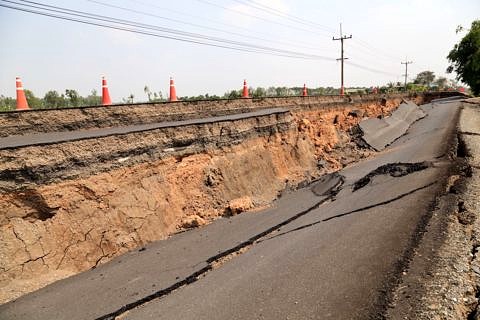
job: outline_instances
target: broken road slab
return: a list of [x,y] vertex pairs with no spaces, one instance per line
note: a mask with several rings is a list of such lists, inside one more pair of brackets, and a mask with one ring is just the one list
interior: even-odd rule
[[359,123],[359,126],[363,133],[362,139],[375,150],[380,151],[390,144],[396,139],[405,134],[412,123],[426,116],[425,112],[414,103],[409,101],[403,103],[390,115],[392,116],[381,119],[375,118],[367,119]]

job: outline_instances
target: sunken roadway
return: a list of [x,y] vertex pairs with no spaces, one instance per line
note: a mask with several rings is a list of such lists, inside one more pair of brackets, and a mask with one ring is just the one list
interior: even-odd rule
[[451,154],[461,102],[452,99],[435,101],[420,107],[427,115],[412,124],[406,132],[373,157],[326,176],[301,189],[283,195],[269,209],[216,220],[207,226],[181,233],[118,257],[94,269],[52,284],[0,307],[0,318],[5,319],[295,319],[370,319],[383,317],[391,300],[391,296],[409,262],[431,216],[436,197],[445,190],[445,183],[454,164]]

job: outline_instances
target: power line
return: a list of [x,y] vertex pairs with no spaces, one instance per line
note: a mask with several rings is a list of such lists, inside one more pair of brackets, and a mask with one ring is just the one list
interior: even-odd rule
[[[275,8],[250,0],[233,0],[233,1],[256,9],[270,14],[285,18],[294,22],[324,30],[333,30],[333,29],[305,19],[284,12]],[[373,55],[378,58],[391,61],[392,63],[398,61],[398,57],[383,49],[380,49],[360,39],[353,39],[354,43],[359,45],[361,47],[357,47],[370,56]],[[399,76],[396,74],[382,71],[377,69],[366,67],[353,63],[346,63],[358,68],[377,73],[393,76]],[[240,14],[249,15],[230,8],[223,7],[223,9],[237,12]],[[197,0],[201,2],[207,3],[208,1]],[[208,4],[215,5],[211,3],[210,3]],[[222,7],[217,5],[217,7]]]
[[[162,16],[151,13],[146,12],[124,7],[106,3],[100,1],[94,0],[85,0],[90,2],[104,6],[118,9],[134,13],[152,17],[173,22],[205,29],[237,36],[250,39],[255,39],[263,41],[281,44],[286,45],[291,45],[291,43],[270,39],[263,38],[250,35],[243,34],[222,29],[211,27],[206,26],[194,23],[184,21],[177,19]],[[301,45],[296,45],[308,49],[319,49],[317,48],[309,47]]]
[[[327,30],[331,31],[332,29],[314,22],[281,11],[277,9],[252,0],[232,0],[236,2],[255,9],[274,15],[282,17],[299,24],[319,29],[323,32]],[[388,60],[391,62],[398,62],[399,58],[387,50],[376,47],[363,40],[357,38],[353,40],[353,45],[357,44],[356,48],[362,50],[367,54],[381,59]],[[285,24],[270,20],[237,10],[217,4],[207,0],[196,0],[199,2],[205,3],[209,5],[221,8],[225,10],[232,11],[238,14],[251,17],[271,23],[278,24],[291,28],[317,34],[324,36],[324,34],[320,34],[314,31]]]
[[[372,64],[372,56],[367,54],[363,51],[359,50],[354,46],[350,46],[350,48],[349,49],[345,48],[345,55],[350,57],[356,61],[362,61],[362,63]],[[388,69],[396,68],[398,61],[398,60],[394,62],[390,62],[390,60],[386,60],[376,59],[375,63],[376,65],[380,65],[384,66],[381,68],[390,68]]]
[[[145,6],[159,9],[163,11],[168,11],[180,15],[192,18],[199,19],[213,23],[220,26],[225,26],[227,27],[250,32],[251,31],[249,28],[225,23],[201,16],[194,15],[181,11],[162,7],[154,4],[148,3],[143,2],[138,0],[128,0],[128,1]],[[296,39],[294,43],[300,43],[303,47],[307,48],[311,44],[307,42]],[[262,31],[255,30],[255,34],[260,34],[269,37],[274,37],[274,35],[270,33],[260,32]],[[290,46],[292,44],[289,40]],[[317,49],[319,48],[314,48]]]
[[397,77],[399,75],[397,74],[396,74],[388,72],[373,68],[364,66],[359,64],[353,63],[349,61],[346,61],[345,63],[356,68],[368,71],[374,73],[381,74],[389,76]]
[[344,57],[344,48],[343,46],[344,40],[351,39],[352,37],[352,35],[348,36],[343,36],[342,33],[342,26],[340,23],[340,37],[338,38],[333,37],[332,40],[337,41],[338,39],[341,43],[341,58],[337,59],[337,61],[340,60],[341,62],[341,83],[340,94],[343,95],[344,95],[344,60],[349,59]]
[[[244,52],[268,54],[276,56],[294,58],[305,59],[305,58],[283,54],[269,53],[264,51],[249,49],[233,47],[228,46],[224,45],[213,44],[204,42],[192,40],[169,36],[161,35],[150,32],[139,30],[132,29],[99,23],[95,22],[87,21],[75,18],[66,17],[48,13],[36,11],[28,9],[20,8],[13,7],[8,5],[0,4],[0,7],[3,7],[15,10],[31,13],[54,18],[90,25],[112,29],[134,33],[139,34],[161,38],[191,43],[209,46],[214,47],[234,50]],[[1,2],[6,0],[0,0]]]
[[[300,23],[312,27],[323,30],[333,30],[330,28],[308,20],[306,20],[271,7],[251,0],[233,0],[233,1],[255,9],[288,19],[296,23]],[[200,2],[242,15],[250,17],[270,23],[277,24],[298,30],[310,32],[318,34],[316,32],[302,28],[297,28],[294,26],[288,25],[267,19],[231,8],[217,4],[207,0],[196,0]],[[398,59],[384,50],[378,49],[372,46],[366,42],[359,39],[355,40],[359,47],[358,48],[364,51],[366,54],[375,56],[382,59],[387,59],[390,61],[398,61]],[[323,36],[325,35],[321,34],[319,35]],[[129,0],[132,1],[136,0]]]
[[[286,18],[296,23],[298,23],[319,29],[332,31],[333,29],[305,19],[283,12],[282,11],[260,3],[250,0],[233,0],[233,1],[267,13],[281,17]],[[378,49],[372,46],[366,42],[359,39],[352,39],[358,44],[360,49],[370,56],[373,55],[377,57],[391,61],[397,62],[399,58],[397,58],[383,50]],[[370,68],[363,68],[363,69],[374,72],[391,75],[393,73],[383,72],[379,70]],[[207,2],[204,0],[197,0],[201,2]],[[231,8],[227,8],[223,7],[227,10],[232,10]],[[352,65],[361,66],[354,64],[349,64]]]
[[[213,46],[217,47],[243,51],[270,54],[287,57],[316,60],[333,60],[333,58],[317,55],[263,46],[220,38],[168,28],[145,24],[132,21],[94,14],[44,4],[32,1],[19,0],[31,4],[25,4],[7,0],[0,0],[1,1],[23,6],[29,9],[2,5],[1,6],[16,10],[37,14],[50,16],[50,17],[110,28],[147,35],[154,35],[158,37],[181,41]],[[125,28],[125,26],[156,31],[169,34],[174,34],[174,36],[142,31],[141,33],[138,29]],[[44,11],[37,11],[31,10],[31,8],[39,9]],[[68,15],[69,17],[58,15],[58,13]],[[71,16],[83,18],[83,20],[78,18],[71,18]],[[102,24],[97,22],[102,20]]]
[[380,55],[394,61],[398,62],[399,58],[398,57],[393,55],[382,49],[377,48],[362,40],[358,39],[355,39],[356,43],[365,48],[369,50],[373,54],[380,56]]
[[214,3],[211,2],[206,0],[197,0],[197,1],[205,4],[223,9],[229,11],[234,12],[241,15],[250,17],[259,20],[273,24],[274,24],[301,31],[314,33],[321,36],[326,37],[326,35],[310,30],[290,25],[264,18],[256,15],[243,12],[238,10]]
[[[112,29],[161,38],[214,47],[244,52],[265,54],[269,55],[276,56],[309,60],[321,60],[334,61],[334,58],[302,52],[293,51],[258,45],[194,33],[153,25],[146,24],[128,20],[121,19],[48,5],[37,2],[24,0],[18,0],[25,3],[8,0],[0,0],[0,6],[14,10],[83,24]],[[392,75],[387,72],[367,67],[357,64],[349,63],[349,65],[372,72]],[[342,61],[342,89],[343,87],[343,62],[344,58]],[[350,39],[351,37],[345,37],[341,34],[344,39]],[[343,47],[341,60],[343,58]]]
[[[283,12],[279,10],[263,4],[259,3],[255,1],[247,0],[232,0],[234,1],[262,11],[267,13],[286,18],[294,22],[298,23],[319,29],[323,31],[334,31],[333,29],[305,19]],[[386,57],[391,60],[398,61],[398,58],[384,50],[377,48],[362,40],[357,38],[352,41],[354,41],[364,48],[370,50],[370,54],[373,54],[377,56],[381,56]]]
[[333,29],[305,19],[283,12],[282,11],[266,5],[256,2],[252,1],[236,0],[232,0],[242,4],[273,15],[282,17],[297,23],[305,25],[310,27],[314,27],[323,31],[331,32]]
[[[126,28],[117,26],[94,22],[73,18],[58,15],[46,12],[42,12],[29,9],[22,8],[10,6],[11,5],[0,4],[0,7],[3,7],[15,10],[29,13],[36,14],[43,16],[55,18],[68,21],[76,22],[89,25],[124,31],[134,33],[151,36],[168,39],[182,41],[192,43],[205,45],[217,47],[222,48],[232,49],[247,52],[261,52],[252,50],[244,49],[218,45],[180,38],[162,35],[144,31]],[[5,0],[0,0],[1,1],[7,1]]]
[[[393,73],[391,72],[385,71],[383,70],[395,68],[394,67],[392,62],[392,64],[385,64],[382,66],[380,65],[381,68],[374,68],[365,66],[362,64],[354,63],[350,61],[346,60],[345,64],[352,66],[356,68],[379,74],[396,77],[400,76],[400,74]],[[371,60],[368,60],[360,56],[355,55],[358,53],[347,50],[344,47],[345,54],[348,55],[356,61],[361,61],[367,65],[371,65]],[[377,66],[379,66],[379,63],[376,63]]]
[[397,64],[399,60],[398,58],[394,59],[390,57],[380,53],[380,52],[373,49],[370,49],[356,41],[359,39],[354,38],[356,39],[352,39],[351,46],[355,51],[356,52],[360,53],[365,56],[371,58],[370,63],[373,61],[378,62],[379,60],[390,63],[394,63]]

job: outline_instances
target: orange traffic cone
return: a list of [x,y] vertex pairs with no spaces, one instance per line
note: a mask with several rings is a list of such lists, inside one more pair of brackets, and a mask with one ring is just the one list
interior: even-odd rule
[[308,96],[307,87],[306,89],[306,84],[304,84],[303,91],[302,92],[302,96]]
[[16,110],[26,110],[30,109],[28,105],[20,77],[16,77],[16,99],[17,103]]
[[107,82],[104,76],[102,76],[102,105],[110,105],[112,104],[108,89]]
[[249,96],[247,84],[246,80],[244,80],[243,88],[242,97],[243,98],[249,98]]
[[177,101],[176,89],[175,88],[174,81],[172,77],[170,77],[170,96],[169,101],[174,102],[172,101]]

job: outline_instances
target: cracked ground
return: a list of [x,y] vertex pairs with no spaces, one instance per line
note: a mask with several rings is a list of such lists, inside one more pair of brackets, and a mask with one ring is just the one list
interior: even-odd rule
[[393,293],[400,283],[425,233],[438,197],[445,193],[454,163],[450,152],[455,136],[460,103],[453,101],[422,106],[427,116],[413,124],[405,134],[376,156],[343,169],[330,179],[321,179],[302,189],[284,195],[272,207],[262,211],[218,220],[207,226],[172,236],[167,240],[151,244],[140,250],[130,252],[92,270],[58,282],[0,307],[0,314],[9,319],[302,319],[361,319],[384,318],[388,307],[394,299]]

